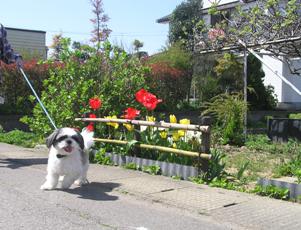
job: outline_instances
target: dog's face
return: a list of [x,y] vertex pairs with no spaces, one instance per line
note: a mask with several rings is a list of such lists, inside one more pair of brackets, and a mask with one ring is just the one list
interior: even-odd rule
[[75,151],[82,150],[84,149],[84,141],[82,135],[77,131],[71,128],[62,128],[54,131],[46,140],[46,144],[48,148],[52,148],[50,147],[52,146],[58,151],[62,154],[67,155],[71,154]]

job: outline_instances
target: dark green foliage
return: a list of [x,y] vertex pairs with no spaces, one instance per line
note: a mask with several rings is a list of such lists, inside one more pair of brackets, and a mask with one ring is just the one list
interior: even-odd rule
[[184,46],[190,50],[193,50],[194,44],[194,33],[195,25],[200,21],[202,17],[200,11],[202,7],[202,0],[188,0],[183,2],[179,5],[176,8],[173,12],[171,16],[169,31],[169,42],[172,43],[178,42],[180,41]]
[[262,69],[262,65],[260,61],[254,56],[249,54],[248,58],[247,69],[247,81],[248,89],[249,87],[247,98],[248,96],[248,101],[250,105],[250,109],[255,110],[267,110],[275,108],[277,101],[277,100],[274,95],[274,91],[272,86],[264,86],[263,82],[264,80],[265,75]]
[[216,118],[216,125],[221,129],[223,144],[227,144],[242,145],[244,141],[243,134],[244,116],[247,109],[247,105],[242,98],[241,94],[220,94],[212,99],[212,102],[206,103],[206,109],[203,113],[203,115],[209,114]]
[[243,88],[243,65],[239,60],[239,58],[235,55],[231,53],[225,53],[223,56],[217,59],[217,63],[215,67],[214,68],[214,72],[216,73],[218,80],[219,86],[222,90],[224,92],[237,92],[242,90]]

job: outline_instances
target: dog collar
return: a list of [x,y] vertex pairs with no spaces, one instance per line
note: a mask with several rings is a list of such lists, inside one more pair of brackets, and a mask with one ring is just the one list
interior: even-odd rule
[[59,159],[67,156],[68,155],[57,154],[58,155],[56,155],[58,159],[59,157]]

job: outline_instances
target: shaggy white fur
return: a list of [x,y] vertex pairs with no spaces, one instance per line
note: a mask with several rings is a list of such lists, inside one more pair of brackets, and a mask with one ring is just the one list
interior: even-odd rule
[[80,133],[75,130],[71,128],[62,128],[57,130],[48,137],[46,141],[47,147],[50,148],[47,168],[47,172],[46,181],[41,187],[41,189],[46,190],[56,189],[60,176],[62,180],[62,188],[65,189],[69,188],[73,183],[80,185],[87,183],[87,172],[89,165],[89,156],[88,152],[89,148],[93,145],[93,132],[90,132],[85,129]]

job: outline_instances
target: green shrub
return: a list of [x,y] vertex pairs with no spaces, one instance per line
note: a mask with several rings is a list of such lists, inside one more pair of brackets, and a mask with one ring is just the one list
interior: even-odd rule
[[301,119],[301,113],[292,113],[294,114],[289,114],[289,118],[292,119]]
[[164,101],[164,104],[159,105],[159,109],[162,109],[171,111],[176,109],[176,105],[180,103],[187,98],[187,95],[189,95],[192,77],[192,58],[191,54],[183,49],[180,45],[176,43],[164,51],[158,54],[154,55],[147,60],[147,64],[151,70],[149,75],[147,78],[147,83],[150,89],[153,93]]
[[216,125],[220,128],[222,132],[223,144],[227,144],[242,145],[244,142],[243,128],[244,126],[244,116],[247,110],[247,105],[242,98],[242,94],[220,94],[212,99],[212,101],[205,104],[206,109],[203,113],[203,115],[207,114],[212,115],[216,118]]
[[[30,99],[29,101],[29,96],[33,94],[23,77],[14,64],[8,65],[3,63],[1,66],[1,73],[4,83],[0,84],[0,88],[1,96],[4,96],[6,102],[2,105],[0,105],[0,114],[31,114],[34,104]],[[50,67],[46,64],[41,64],[34,60],[24,61],[23,69],[37,93],[39,96],[43,88],[42,82],[49,77],[48,68]]]
[[142,171],[148,173],[152,175],[156,175],[160,174],[161,169],[160,166],[156,165],[151,165],[149,166],[144,166],[142,167]]
[[280,188],[277,187],[272,185],[264,186],[258,185],[250,192],[257,194],[257,195],[266,196],[277,199],[286,200],[290,199],[289,198],[289,191],[288,189]]
[[38,144],[44,141],[40,139],[40,137],[32,133],[25,132],[18,130],[14,130],[6,133],[4,132],[0,132],[0,142],[2,142],[15,145],[31,148],[35,147]]
[[208,171],[202,174],[202,181],[208,183],[212,181],[217,179],[218,180],[223,178],[227,174],[225,170],[226,165],[225,160],[226,155],[220,150],[216,149],[212,149],[211,152],[211,159],[209,160],[209,164]]
[[[135,100],[134,96],[137,91],[144,86],[144,75],[149,70],[140,64],[139,60],[131,58],[128,54],[116,47],[112,47],[108,42],[103,44],[102,53],[91,47],[84,46],[79,50],[72,50],[70,47],[70,39],[62,39],[62,49],[60,55],[60,64],[51,66],[49,69],[50,78],[43,82],[44,89],[41,98],[57,126],[62,127],[66,126],[75,127],[85,125],[82,123],[76,123],[74,119],[77,117],[81,117],[90,110],[87,104],[90,98],[97,96],[102,100],[102,106],[97,115],[101,116],[113,114],[118,115],[122,113],[124,109],[134,104]],[[26,116],[21,120],[28,124],[31,129],[36,133],[43,135],[52,131],[52,127],[38,103],[33,110],[33,117]]]
[[113,164],[110,157],[105,155],[106,151],[106,149],[104,148],[100,148],[98,152],[93,156],[90,159],[91,162],[103,165],[111,165]]
[[123,167],[127,169],[135,170],[139,170],[140,169],[139,165],[135,164],[137,163],[132,162],[131,163],[125,164]]

